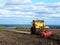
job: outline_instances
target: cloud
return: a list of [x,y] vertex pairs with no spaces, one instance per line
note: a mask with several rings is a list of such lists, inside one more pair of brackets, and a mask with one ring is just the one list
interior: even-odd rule
[[9,15],[13,14],[11,11],[3,9],[0,9],[0,15]]
[[26,8],[26,6],[24,5],[16,5],[18,6],[14,5],[5,5],[5,7],[2,7],[7,10],[13,10],[11,11],[18,10],[22,10]]
[[51,5],[47,6],[51,8],[56,8],[60,7],[60,2],[55,2],[57,3],[51,3]]
[[4,4],[0,4],[0,8],[3,8],[4,6]]
[[18,15],[34,15],[36,13],[30,12],[25,12],[15,11],[15,14]]
[[[36,3],[31,5],[32,4],[28,4],[32,2],[31,0],[8,0],[10,1],[7,0],[7,3],[3,5],[1,5],[2,9],[0,7],[0,17],[8,18],[26,18],[31,20],[34,19],[38,18],[39,19],[46,19],[46,20],[53,17],[53,18],[57,17],[55,18],[60,17],[59,14],[60,16],[60,11],[59,2],[55,3],[51,3],[39,2]],[[16,2],[15,3],[15,1],[16,1]],[[20,2],[21,2],[21,3],[20,4]],[[52,8],[52,6],[53,6],[53,7]],[[55,7],[56,7],[56,8],[55,9]],[[25,20],[26,20],[27,19],[25,19]]]
[[42,6],[32,6],[31,9],[32,7],[32,11],[38,14],[53,14],[57,12],[55,11],[51,8],[49,8],[44,6],[40,7]]
[[14,11],[26,11],[24,12],[31,10],[29,5],[16,5],[18,6],[14,5],[5,5],[5,7],[3,7],[4,9]]
[[8,0],[6,1],[8,5],[15,5],[24,4],[28,4],[32,2],[32,0]]
[[0,15],[0,18],[9,18],[7,19],[12,18],[21,18],[30,19],[35,17],[33,14],[32,17],[29,15]]
[[60,2],[49,3],[47,2],[48,3],[44,2],[38,2],[34,4],[38,5],[36,6],[41,6],[39,5],[43,6],[54,7],[52,8],[56,7],[54,8],[59,7],[60,7]]
[[34,4],[36,5],[34,6],[32,6],[32,11],[33,9],[35,13],[43,15],[42,14],[50,15],[48,14],[56,14],[60,13],[60,2],[49,3],[43,2],[38,2]]
[[38,2],[34,4],[38,6],[40,5],[43,6],[44,5],[48,5],[44,2]]
[[60,18],[60,14],[54,14],[50,15],[50,17],[56,18]]

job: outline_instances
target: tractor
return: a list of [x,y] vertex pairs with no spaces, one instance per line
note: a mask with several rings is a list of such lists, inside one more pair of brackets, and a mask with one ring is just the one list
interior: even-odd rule
[[41,37],[48,37],[52,35],[54,33],[51,31],[47,31],[49,28],[50,27],[45,25],[44,20],[33,20],[32,23],[31,30],[31,34],[43,36]]

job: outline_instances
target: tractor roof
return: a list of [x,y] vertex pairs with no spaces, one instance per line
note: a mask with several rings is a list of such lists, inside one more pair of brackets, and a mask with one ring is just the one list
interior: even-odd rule
[[39,22],[44,22],[44,20],[33,20],[34,23],[34,21]]

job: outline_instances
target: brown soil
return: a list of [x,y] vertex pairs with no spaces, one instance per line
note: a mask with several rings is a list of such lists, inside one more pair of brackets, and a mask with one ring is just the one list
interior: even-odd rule
[[44,38],[40,38],[35,35],[31,35],[18,33],[16,32],[6,31],[0,30],[0,45],[54,45],[52,44],[57,45],[58,45],[55,41]]

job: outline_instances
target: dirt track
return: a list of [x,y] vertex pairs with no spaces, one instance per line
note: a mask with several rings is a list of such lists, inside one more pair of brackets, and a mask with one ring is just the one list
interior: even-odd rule
[[38,38],[37,36],[33,35],[23,34],[15,32],[7,31],[0,30],[0,45],[50,45],[54,44],[55,45],[59,45],[54,41],[43,38]]

